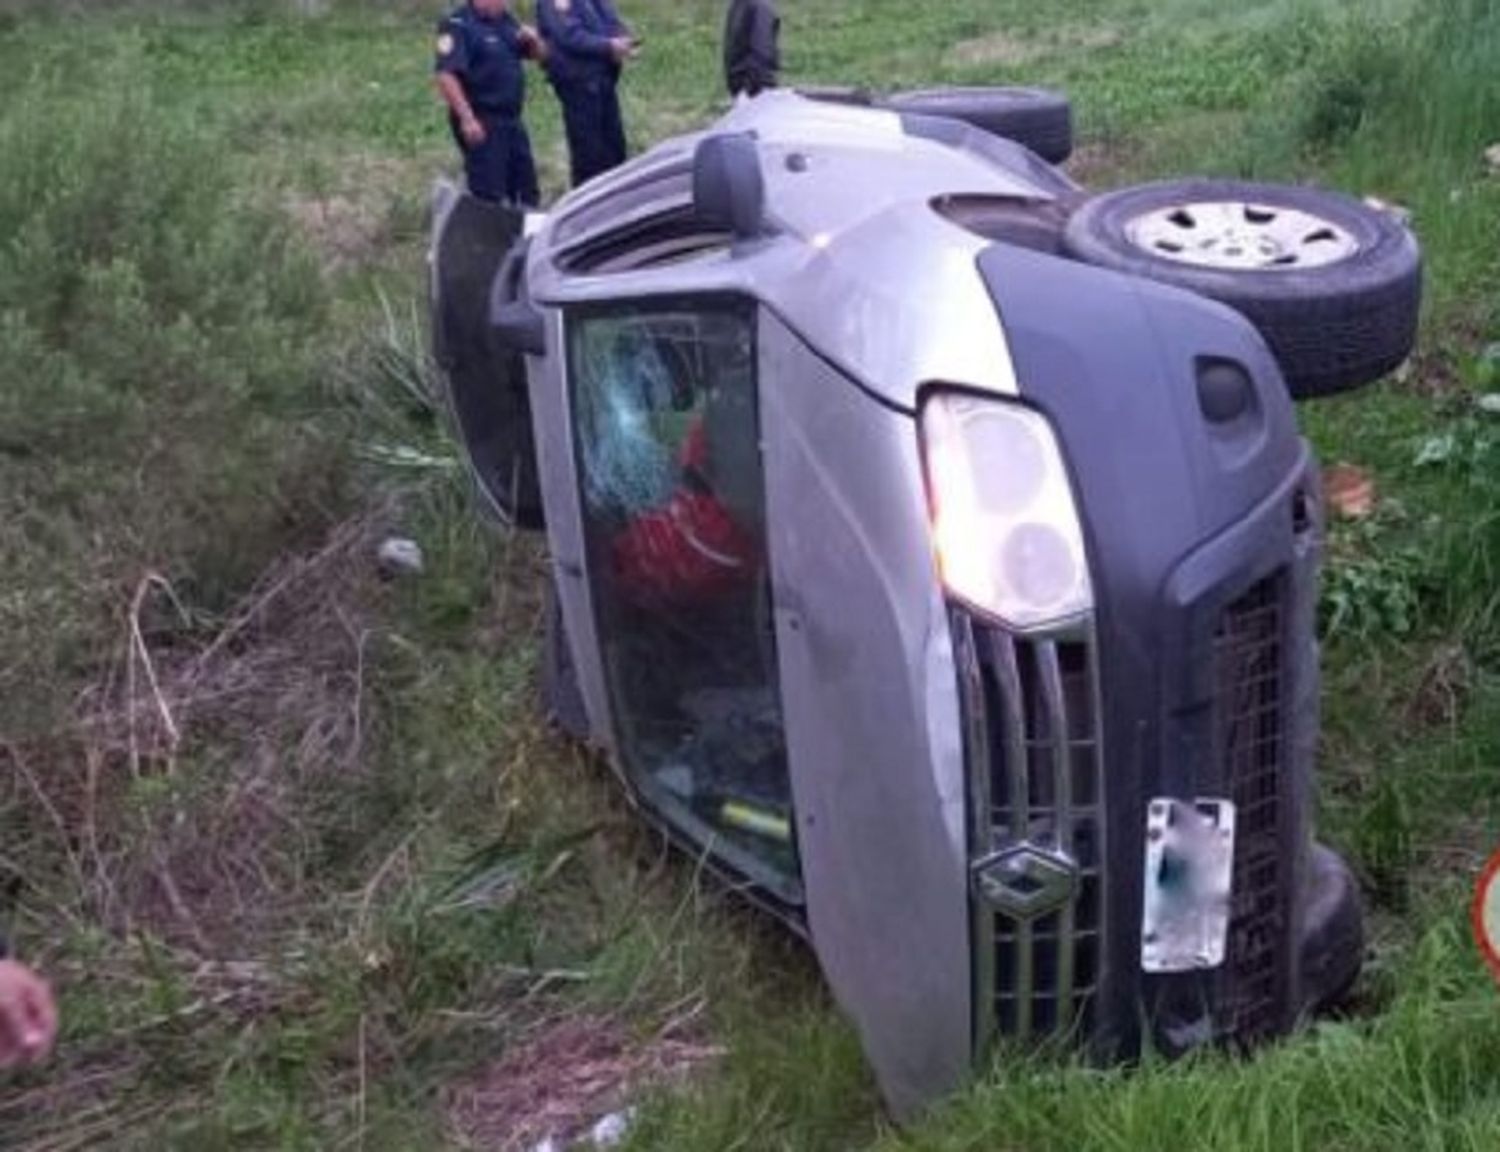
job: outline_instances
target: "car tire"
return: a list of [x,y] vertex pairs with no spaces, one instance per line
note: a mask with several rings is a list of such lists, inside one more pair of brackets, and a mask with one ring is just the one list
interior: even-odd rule
[[1083,262],[1188,289],[1223,303],[1244,315],[1258,330],[1277,359],[1293,399],[1313,398],[1368,385],[1391,373],[1409,357],[1415,345],[1422,293],[1422,259],[1417,241],[1399,218],[1338,193],[1306,187],[1203,180],[1156,183],[1103,194],[1085,201],[1068,220],[1063,239],[1066,254]]
[[1363,910],[1357,884],[1347,865],[1324,845],[1314,843],[1308,863],[1309,871],[1301,948],[1301,975],[1305,1012],[1312,1014],[1335,1010],[1349,1000],[1356,985],[1364,961],[1365,937]]
[[1051,164],[1060,164],[1073,153],[1073,132],[1071,104],[1066,96],[1050,90],[1022,87],[953,87],[899,92],[883,97],[876,102],[882,107],[893,112],[954,119],[1023,145]]

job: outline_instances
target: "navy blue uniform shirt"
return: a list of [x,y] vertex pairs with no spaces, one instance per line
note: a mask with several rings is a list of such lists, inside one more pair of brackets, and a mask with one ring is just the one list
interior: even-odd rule
[[434,71],[456,77],[484,130],[483,138],[472,143],[465,139],[456,115],[449,111],[449,126],[463,157],[469,192],[483,200],[534,206],[540,201],[538,182],[530,141],[521,118],[525,92],[523,61],[534,52],[521,40],[521,25],[508,10],[494,17],[483,15],[468,3],[445,18],[439,25]]
[[567,84],[570,80],[613,79],[619,75],[619,64],[611,55],[610,44],[611,39],[630,35],[611,0],[537,0],[537,15],[539,30],[551,50],[547,62],[547,71],[554,84]]
[[523,61],[530,54],[519,38],[520,24],[508,10],[497,17],[486,17],[467,3],[440,21],[434,70],[457,76],[475,113],[517,117],[521,114],[525,92]]

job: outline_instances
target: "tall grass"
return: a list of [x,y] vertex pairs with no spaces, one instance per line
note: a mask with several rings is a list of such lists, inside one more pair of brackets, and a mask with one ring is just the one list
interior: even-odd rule
[[1494,1095],[1492,1070],[1500,1060],[1500,1022],[1493,1010],[1493,992],[1474,978],[1462,978],[1469,942],[1447,926],[1430,935],[1405,973],[1406,994],[1388,1014],[1372,1022],[1324,1024],[1307,1037],[1244,1062],[1215,1057],[1125,1071],[1063,1070],[1022,1062],[999,1073],[996,1081],[951,1109],[924,1131],[887,1142],[888,1152],[985,1152],[997,1148],[1023,1148],[1030,1152],[1134,1152],[1141,1149],[1191,1149],[1195,1152],[1405,1152],[1409,1149],[1490,1149],[1500,1146],[1500,1108]]
[[1425,324],[1418,358],[1406,386],[1306,408],[1305,421],[1328,452],[1378,466],[1384,488],[1399,484],[1402,498],[1385,502],[1380,524],[1357,526],[1340,538],[1351,565],[1335,572],[1328,588],[1343,596],[1361,582],[1368,599],[1406,598],[1413,611],[1402,613],[1400,634],[1463,633],[1476,648],[1493,649],[1500,637],[1494,589],[1500,566],[1500,520],[1492,511],[1500,487],[1500,459],[1489,417],[1477,416],[1463,397],[1483,383],[1474,368],[1474,353],[1500,336],[1500,183],[1488,173],[1483,151],[1500,138],[1500,87],[1494,62],[1500,59],[1500,1],[1449,0],[1420,7],[1401,25],[1371,24],[1354,17],[1332,30],[1327,52],[1303,80],[1297,128],[1335,182],[1358,192],[1375,194],[1409,207],[1425,256]]
[[66,1098],[91,1074],[110,1089],[61,1107],[48,1092],[8,1091],[0,1117],[0,1143],[13,1148],[60,1116],[71,1141],[131,1115],[147,1068],[187,1079],[204,1068],[180,1042],[190,1020],[204,1036],[259,1008],[274,1013],[286,1002],[286,976],[272,960],[285,937],[256,929],[300,922],[313,904],[290,911],[309,853],[293,812],[327,791],[332,772],[349,785],[361,733],[359,662],[345,626],[368,595],[358,530],[322,539],[352,508],[347,452],[321,416],[330,288],[279,217],[235,182],[231,141],[213,136],[138,80],[144,62],[128,38],[118,64],[93,77],[107,100],[44,73],[0,108],[0,711],[0,912],[23,950],[63,987],[66,1059],[42,1083]]
[[1478,163],[1478,151],[1495,141],[1500,128],[1500,89],[1495,70],[1500,54],[1500,4],[1493,0],[1446,0],[1421,7],[1408,34],[1407,51],[1401,54],[1395,82],[1383,96],[1381,126],[1376,133],[1401,144],[1403,157],[1449,166],[1458,171],[1472,171]]
[[0,732],[43,725],[77,688],[75,675],[101,657],[102,624],[146,568],[170,570],[200,604],[221,609],[297,531],[325,523],[343,504],[340,456],[308,418],[320,406],[321,333],[330,313],[326,287],[276,218],[248,203],[232,183],[228,142],[208,136],[130,82],[128,65],[110,77],[112,100],[81,99],[62,82],[38,82],[0,111],[0,381],[0,552],[8,570],[0,624],[9,651],[0,671]]
[[1337,146],[1331,166],[1347,183],[1402,200],[1415,211],[1417,227],[1432,261],[1428,271],[1432,317],[1464,322],[1471,336],[1500,318],[1500,262],[1493,257],[1500,243],[1500,184],[1488,177],[1482,153],[1500,139],[1500,89],[1494,62],[1500,58],[1500,4],[1493,0],[1447,0],[1419,7],[1406,24],[1370,26],[1354,18],[1310,77],[1303,128],[1313,144]]

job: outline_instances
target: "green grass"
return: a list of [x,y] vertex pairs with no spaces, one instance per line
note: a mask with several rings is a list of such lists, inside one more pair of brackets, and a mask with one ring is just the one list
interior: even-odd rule
[[[421,389],[429,376],[420,327],[424,195],[454,158],[425,76],[436,3],[336,3],[314,18],[285,3],[133,2],[0,10],[0,632],[0,882],[21,947],[60,983],[66,1029],[59,1061],[0,1097],[0,1146],[415,1149],[455,1145],[444,1094],[561,1013],[614,1017],[639,1037],[681,1020],[725,1055],[683,1088],[649,1095],[630,1147],[655,1149],[1492,1148],[1500,1145],[1500,1018],[1462,921],[1469,879],[1500,835],[1500,632],[1493,574],[1500,561],[1500,425],[1472,402],[1500,382],[1479,352],[1500,337],[1500,188],[1479,159],[1500,121],[1500,5],[1491,0],[1260,0],[1233,8],[1205,0],[967,0],[920,6],[886,0],[785,4],[787,69],[794,80],[877,84],[1036,82],[1066,86],[1077,104],[1087,170],[1099,184],[1193,171],[1322,181],[1410,206],[1429,261],[1424,346],[1410,377],[1301,412],[1323,458],[1370,467],[1382,498],[1375,518],[1334,527],[1323,617],[1328,632],[1321,816],[1325,833],[1354,858],[1373,910],[1374,947],[1357,1018],[1326,1025],[1257,1056],[1105,1072],[1011,1056],[931,1117],[898,1134],[883,1120],[854,1035],[829,1002],[809,953],[713,887],[639,826],[600,767],[535,719],[543,559],[534,543],[479,527]],[[651,45],[625,88],[635,145],[699,124],[719,109],[718,0],[626,0]],[[555,101],[534,79],[529,116],[549,194],[566,171]],[[370,552],[390,530],[418,538],[428,564],[419,580],[380,581]],[[86,41],[91,88],[77,82]]]

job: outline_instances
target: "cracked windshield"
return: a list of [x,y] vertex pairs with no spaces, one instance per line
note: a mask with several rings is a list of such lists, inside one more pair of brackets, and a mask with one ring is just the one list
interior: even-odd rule
[[689,835],[786,899],[799,898],[790,794],[776,676],[756,398],[753,308],[743,303],[715,303],[683,308],[636,307],[583,317],[571,326],[570,356],[578,458],[593,603],[598,619],[617,741],[628,768],[651,803]]

